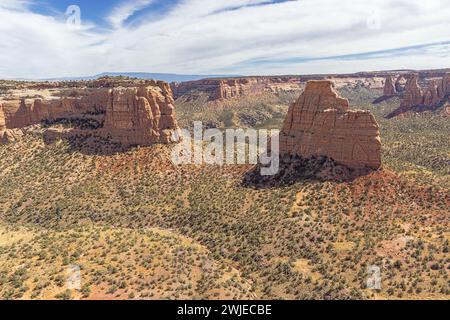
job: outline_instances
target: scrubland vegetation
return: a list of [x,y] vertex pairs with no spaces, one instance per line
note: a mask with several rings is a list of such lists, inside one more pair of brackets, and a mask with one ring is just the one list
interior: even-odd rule
[[[181,299],[186,298],[235,299],[246,298],[255,299],[448,299],[450,295],[450,261],[449,166],[450,152],[448,119],[435,115],[423,115],[391,120],[382,118],[397,102],[390,100],[378,105],[370,104],[379,93],[362,88],[342,89],[352,104],[374,112],[381,126],[383,143],[384,170],[346,182],[321,179],[309,171],[292,183],[263,187],[243,183],[251,166],[173,166],[170,160],[171,146],[156,146],[107,155],[72,148],[73,144],[63,140],[47,145],[38,134],[27,136],[18,143],[0,147],[0,297],[7,299],[98,299]],[[200,100],[188,106],[177,106],[180,121],[204,120],[219,128],[245,124],[249,126],[279,126],[281,122],[268,123],[271,114],[282,120],[289,104],[280,97],[263,96],[239,101],[233,106],[216,112]],[[66,290],[65,273],[68,265],[80,265],[82,282],[81,290]],[[366,288],[369,265],[381,268],[382,284],[380,291]]]

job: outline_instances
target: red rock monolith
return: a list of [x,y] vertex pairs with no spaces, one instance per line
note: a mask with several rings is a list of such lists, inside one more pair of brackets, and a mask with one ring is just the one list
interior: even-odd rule
[[280,137],[280,154],[292,154],[307,158],[314,156],[326,156],[341,164],[354,168],[366,168],[377,169],[381,167],[381,144],[379,127],[373,115],[369,111],[349,110],[349,100],[339,97],[334,90],[331,81],[309,81],[304,91],[296,102],[290,106]]

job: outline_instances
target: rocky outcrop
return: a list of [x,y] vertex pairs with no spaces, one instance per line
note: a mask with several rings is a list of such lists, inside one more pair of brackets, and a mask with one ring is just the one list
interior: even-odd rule
[[418,83],[418,76],[417,74],[413,74],[408,80],[408,81],[405,88],[405,93],[404,98],[402,102],[403,105],[421,105],[423,102],[423,94],[421,89]]
[[3,138],[5,134],[6,128],[5,116],[4,114],[3,107],[0,103],[0,141],[1,141],[0,143],[3,143]]
[[[169,85],[161,81],[147,81],[142,86],[131,88],[90,88],[84,89],[81,97],[67,97],[46,101],[39,99],[28,101],[24,99],[4,102],[0,106],[0,138],[3,143],[14,141],[20,137],[23,128],[44,122],[51,123],[71,119],[76,119],[88,122],[95,122],[95,128],[83,128],[86,134],[102,136],[106,136],[112,140],[126,146],[140,145],[144,146],[156,143],[170,143],[176,140],[174,133],[178,128],[175,118],[172,93]],[[76,134],[80,133],[79,127]]]
[[395,110],[386,117],[388,118],[392,118],[396,116],[411,112],[416,112],[435,111],[445,104],[450,94],[450,73],[445,73],[441,80],[433,79],[428,80],[427,88],[423,90],[422,89],[419,84],[417,73],[410,75],[405,87],[405,91],[399,108]]
[[278,93],[284,91],[293,91],[300,90],[300,77],[258,77],[219,79],[208,79],[171,84],[175,99],[193,91],[202,92],[208,95],[210,101],[230,99],[243,96],[260,94],[266,92]]
[[392,76],[387,76],[385,82],[384,89],[383,93],[384,97],[391,97],[396,95],[397,93],[396,87],[393,80]]
[[383,90],[383,95],[373,101],[373,104],[378,104],[385,101],[397,96],[399,91],[397,89],[397,82],[394,82],[393,76],[391,75],[387,75],[384,81]]
[[138,88],[124,88],[112,90],[106,111],[106,118],[103,130],[110,135],[111,139],[127,146],[134,145],[146,145],[156,143],[170,143],[176,140],[174,132],[178,127],[174,115],[173,98],[168,84],[164,84],[157,86],[149,86]]
[[365,168],[378,169],[381,165],[381,144],[379,127],[373,115],[369,111],[349,110],[349,101],[342,98],[334,91],[331,81],[311,81],[307,83],[306,88],[299,98],[289,109],[280,137],[280,153],[300,156],[306,158],[317,156],[326,156],[336,161],[351,168]]
[[4,111],[3,106],[4,105],[0,104],[0,144],[4,144],[11,143],[20,139],[23,134],[23,132],[19,129],[8,129],[6,125],[6,120]]
[[3,108],[3,106],[0,102],[0,132],[2,132],[6,130],[6,123],[5,116]]
[[429,86],[424,93],[423,98],[423,104],[426,106],[434,106],[439,103],[441,99],[439,96],[437,84],[435,80],[431,80]]
[[61,118],[79,116],[89,113],[100,113],[104,111],[109,99],[109,89],[86,89],[81,98],[66,98],[44,101],[40,99],[31,100],[27,102],[25,99],[9,101],[3,103],[6,126],[11,129],[16,128],[23,128],[31,125],[38,124],[45,120],[55,120]]
[[450,94],[450,73],[446,73],[443,77],[438,86],[438,97],[442,99],[446,96]]

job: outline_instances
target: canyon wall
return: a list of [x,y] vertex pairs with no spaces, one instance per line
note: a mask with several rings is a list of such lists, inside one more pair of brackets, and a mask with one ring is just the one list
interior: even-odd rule
[[125,146],[140,145],[149,145],[155,143],[169,143],[177,140],[173,134],[178,128],[175,118],[172,93],[169,85],[161,81],[146,81],[144,86],[124,88],[109,88],[105,87],[95,88],[83,88],[80,97],[67,97],[45,101],[41,99],[25,100],[26,99],[0,102],[0,137],[3,143],[14,141],[20,136],[23,128],[36,124],[56,122],[65,119],[91,119],[98,123],[98,129],[86,130],[86,134],[94,134],[107,137]]
[[366,168],[377,169],[381,167],[381,144],[379,127],[373,115],[369,111],[349,110],[349,103],[347,99],[339,97],[333,88],[331,81],[309,81],[304,91],[296,102],[290,106],[280,137],[280,154],[287,154],[296,155],[307,158],[314,156],[327,156],[339,163],[352,168]]
[[195,90],[201,92],[208,93],[210,101],[229,99],[249,95],[255,95],[267,92],[271,92],[276,93],[282,91],[291,91],[300,90],[300,77],[287,77],[248,77],[224,79],[209,79],[179,83],[172,83],[171,85],[175,99]]
[[11,129],[16,128],[21,128],[40,123],[45,120],[55,120],[61,118],[79,116],[88,113],[95,113],[104,111],[109,98],[109,89],[86,89],[83,93],[83,97],[75,98],[65,97],[60,99],[46,100],[38,99],[28,100],[22,99],[3,102],[4,115],[6,120],[7,127]]

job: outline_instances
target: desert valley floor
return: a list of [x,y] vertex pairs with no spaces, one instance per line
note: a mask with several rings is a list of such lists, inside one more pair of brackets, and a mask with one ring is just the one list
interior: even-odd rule
[[[104,150],[100,142],[81,138],[46,140],[40,124],[16,142],[0,146],[0,298],[7,299],[404,299],[448,299],[450,295],[450,193],[450,118],[434,112],[417,113],[402,117],[386,118],[400,103],[398,96],[373,104],[383,93],[382,87],[350,82],[337,85],[337,91],[350,101],[350,106],[371,111],[380,125],[383,169],[349,180],[336,180],[317,175],[317,163],[303,162],[295,177],[279,176],[262,182],[252,178],[252,166],[173,165],[170,158],[172,145],[157,145],[119,150]],[[180,127],[190,127],[195,119],[219,128],[249,127],[258,128],[281,128],[289,106],[300,93],[287,91],[274,94],[269,92],[212,102],[202,93],[188,96],[181,94],[175,102],[175,111]],[[65,287],[67,267],[76,264],[81,270],[81,290],[69,290]],[[381,268],[382,285],[380,290],[367,289],[367,268],[372,265]],[[12,93],[7,82],[1,92],[4,97]]]

